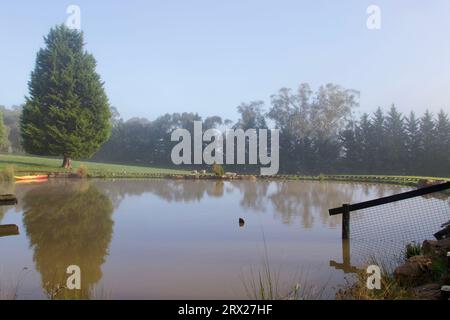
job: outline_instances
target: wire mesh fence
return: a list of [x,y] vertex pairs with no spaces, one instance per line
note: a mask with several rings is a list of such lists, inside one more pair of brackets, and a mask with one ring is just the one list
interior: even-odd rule
[[442,224],[450,220],[450,204],[446,196],[444,200],[441,194],[436,194],[435,197],[431,194],[426,196],[422,196],[355,211],[351,213],[350,228],[350,238],[352,263],[357,264],[365,263],[370,259],[382,260],[386,263],[394,262],[399,259],[403,258],[405,254],[406,246],[411,243],[420,244],[427,239],[433,239],[433,234],[440,230]]
[[[380,201],[380,204],[372,203],[366,207],[364,203],[349,206],[351,210],[348,214],[348,221],[346,221],[343,213],[343,223],[348,223],[349,230],[348,235],[348,242],[344,242],[349,255],[349,262],[352,266],[359,267],[375,262],[383,265],[389,269],[405,258],[406,246],[410,244],[420,245],[425,239],[434,239],[434,234],[440,230],[442,225],[450,220],[450,205],[449,196],[440,190],[435,192],[431,188],[427,194],[423,190],[416,195],[411,192],[407,197],[400,195]],[[338,208],[329,210],[331,215],[333,210],[339,213]]]

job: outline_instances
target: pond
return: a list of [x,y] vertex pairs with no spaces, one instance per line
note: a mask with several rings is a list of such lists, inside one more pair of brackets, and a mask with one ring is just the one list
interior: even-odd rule
[[[20,235],[0,236],[0,296],[24,299],[71,298],[118,299],[250,299],[252,279],[269,264],[271,272],[277,275],[279,291],[288,291],[296,283],[322,291],[321,298],[333,298],[335,290],[345,283],[346,269],[338,267],[346,258],[341,236],[341,216],[328,216],[328,209],[347,203],[352,203],[406,191],[407,188],[392,185],[296,181],[270,181],[148,180],[51,180],[46,182],[26,184],[1,184],[0,193],[15,193],[19,202],[17,206],[0,207],[0,224],[18,224]],[[81,290],[63,289],[68,276],[66,272],[68,265],[78,265],[81,271]],[[445,203],[443,199],[431,199]],[[364,221],[364,216],[355,220]]]

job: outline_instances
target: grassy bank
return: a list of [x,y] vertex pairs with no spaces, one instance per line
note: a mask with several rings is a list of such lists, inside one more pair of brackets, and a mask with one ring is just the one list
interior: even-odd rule
[[[82,167],[87,168],[88,177],[95,178],[157,178],[175,176],[179,178],[183,176],[193,176],[189,170],[180,170],[164,168],[125,165],[102,163],[87,161],[73,161],[71,170],[61,168],[62,159],[56,158],[41,157],[29,156],[9,155],[2,154],[0,157],[0,171],[4,170],[12,167],[17,174],[45,173],[63,173],[76,172],[78,168]],[[421,180],[450,181],[450,178],[436,177],[408,176],[370,175],[320,175],[316,176],[300,175],[279,175],[273,176],[259,177],[262,179],[292,180],[325,181],[341,181],[396,184],[407,186],[415,186]]]
[[51,173],[61,173],[76,172],[78,168],[83,167],[87,168],[89,178],[90,177],[108,178],[121,177],[156,177],[171,174],[186,174],[189,172],[185,170],[178,170],[162,168],[124,165],[101,163],[86,161],[73,161],[71,170],[61,168],[62,159],[30,156],[6,155],[2,154],[0,157],[0,170],[4,170],[9,167],[13,167],[15,172],[18,174],[27,174],[40,172]]

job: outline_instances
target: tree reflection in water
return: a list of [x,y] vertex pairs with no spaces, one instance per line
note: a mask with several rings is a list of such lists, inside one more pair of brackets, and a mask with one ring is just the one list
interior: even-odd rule
[[400,192],[402,188],[397,186],[374,185],[358,183],[303,181],[237,181],[185,180],[121,180],[112,182],[105,180],[95,182],[110,198],[116,208],[126,196],[148,193],[158,196],[168,202],[199,202],[206,197],[221,197],[228,193],[238,192],[240,199],[239,205],[245,210],[257,212],[271,212],[285,224],[295,224],[298,220],[304,228],[311,228],[316,223],[321,223],[330,227],[337,227],[340,223],[340,217],[329,217],[328,209],[348,203],[387,194]]
[[[113,227],[112,213],[113,209],[111,201],[96,187],[85,181],[78,182],[67,182],[63,185],[47,185],[32,189],[25,194],[22,200],[24,213],[23,218],[24,226],[31,246],[34,250],[33,258],[37,269],[41,274],[43,287],[49,297],[59,299],[88,299],[94,286],[102,277],[101,267],[108,253],[108,248],[112,237]],[[71,290],[64,288],[68,277],[66,270],[69,265],[78,265],[81,270],[81,290]]]

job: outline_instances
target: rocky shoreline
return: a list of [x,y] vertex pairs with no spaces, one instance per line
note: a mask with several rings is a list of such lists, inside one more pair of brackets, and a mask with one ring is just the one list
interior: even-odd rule
[[443,229],[434,234],[436,240],[426,240],[421,244],[419,254],[411,256],[401,265],[396,268],[394,272],[394,277],[401,285],[410,286],[418,299],[435,300],[448,300],[450,296],[450,221],[442,225]]

